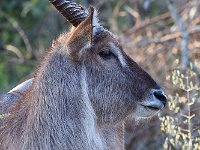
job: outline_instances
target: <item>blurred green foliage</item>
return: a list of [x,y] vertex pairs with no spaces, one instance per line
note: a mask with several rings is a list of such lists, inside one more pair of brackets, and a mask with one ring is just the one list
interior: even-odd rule
[[[29,0],[31,1],[19,0],[15,1],[9,0],[1,0],[0,3],[0,92],[5,91],[9,89],[18,83],[24,77],[28,75],[31,70],[33,70],[37,60],[40,56],[49,46],[51,41],[59,32],[63,30],[64,26],[64,21],[58,16],[56,11],[50,11],[52,7],[47,0],[43,1],[37,0]],[[27,55],[28,51],[24,39],[27,39],[31,47],[32,51],[31,57]],[[22,56],[22,60],[21,62],[18,55]],[[20,28],[24,33],[24,34],[20,32]],[[53,24],[54,20],[58,23]],[[48,18],[55,18],[53,20]],[[51,24],[54,26],[51,26],[47,24]],[[11,49],[7,48],[11,46]],[[60,19],[62,21],[57,21]]]

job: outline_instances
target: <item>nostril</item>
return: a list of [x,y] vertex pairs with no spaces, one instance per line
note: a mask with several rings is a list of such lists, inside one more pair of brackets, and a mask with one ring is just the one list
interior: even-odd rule
[[164,105],[165,106],[167,102],[167,100],[166,96],[165,96],[163,91],[161,90],[157,90],[153,92],[153,96],[154,95],[156,99],[160,100]]

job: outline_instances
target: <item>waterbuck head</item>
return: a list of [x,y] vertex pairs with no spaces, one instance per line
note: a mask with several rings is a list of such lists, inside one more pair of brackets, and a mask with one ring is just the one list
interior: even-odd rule
[[[0,131],[0,150],[20,149],[24,150],[47,149],[99,150],[112,149],[124,149],[123,134],[123,127],[124,121],[127,117],[132,116],[136,118],[148,118],[154,115],[166,105],[166,97],[164,93],[152,78],[143,70],[128,56],[124,52],[121,46],[112,33],[105,29],[99,24],[96,11],[92,6],[88,12],[75,3],[67,0],[49,0],[63,15],[74,26],[70,32],[61,34],[54,42],[42,61],[36,72],[35,78],[27,81],[13,89],[8,93],[8,97],[14,104],[18,96],[20,97],[17,103],[8,110],[9,115],[3,119]],[[9,94],[14,95],[14,100]]]
[[[87,97],[91,103],[97,117],[97,121],[101,124],[106,123],[118,122],[129,116],[133,116],[137,118],[147,118],[155,114],[166,105],[166,97],[163,91],[150,76],[150,75],[138,66],[123,50],[123,49],[112,33],[102,27],[99,22],[97,16],[97,12],[92,6],[89,13],[81,7],[75,5],[77,4],[72,2],[69,6],[70,1],[58,0],[54,0],[52,3],[65,17],[68,20],[75,26],[67,36],[61,40],[58,39],[53,46],[55,49],[60,45],[66,45],[65,51],[70,59],[81,66],[81,76],[84,76],[84,81],[81,81],[83,85],[85,93],[85,97]],[[74,16],[69,15],[74,8]]]

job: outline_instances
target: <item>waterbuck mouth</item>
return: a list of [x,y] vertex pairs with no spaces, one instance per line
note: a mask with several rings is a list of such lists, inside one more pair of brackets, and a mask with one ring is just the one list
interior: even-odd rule
[[161,108],[162,110],[162,107],[152,106],[148,106],[142,105],[144,108],[149,109],[156,111],[160,110]]
[[164,93],[161,89],[154,89],[152,90],[151,90],[150,94],[147,99],[148,100],[146,100],[140,104],[144,107],[144,108],[153,110],[157,111],[163,109],[165,107],[167,100],[167,99]]
[[165,107],[165,103],[164,103],[161,101],[157,99],[153,98],[154,99],[147,100],[141,103],[141,105],[145,108],[157,111],[163,109]]

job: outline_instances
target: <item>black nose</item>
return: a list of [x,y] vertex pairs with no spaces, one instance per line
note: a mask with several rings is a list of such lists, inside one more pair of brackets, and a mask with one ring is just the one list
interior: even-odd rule
[[166,96],[163,91],[164,90],[158,89],[154,91],[153,94],[154,95],[156,99],[160,100],[164,105],[165,106],[166,106],[167,100]]

